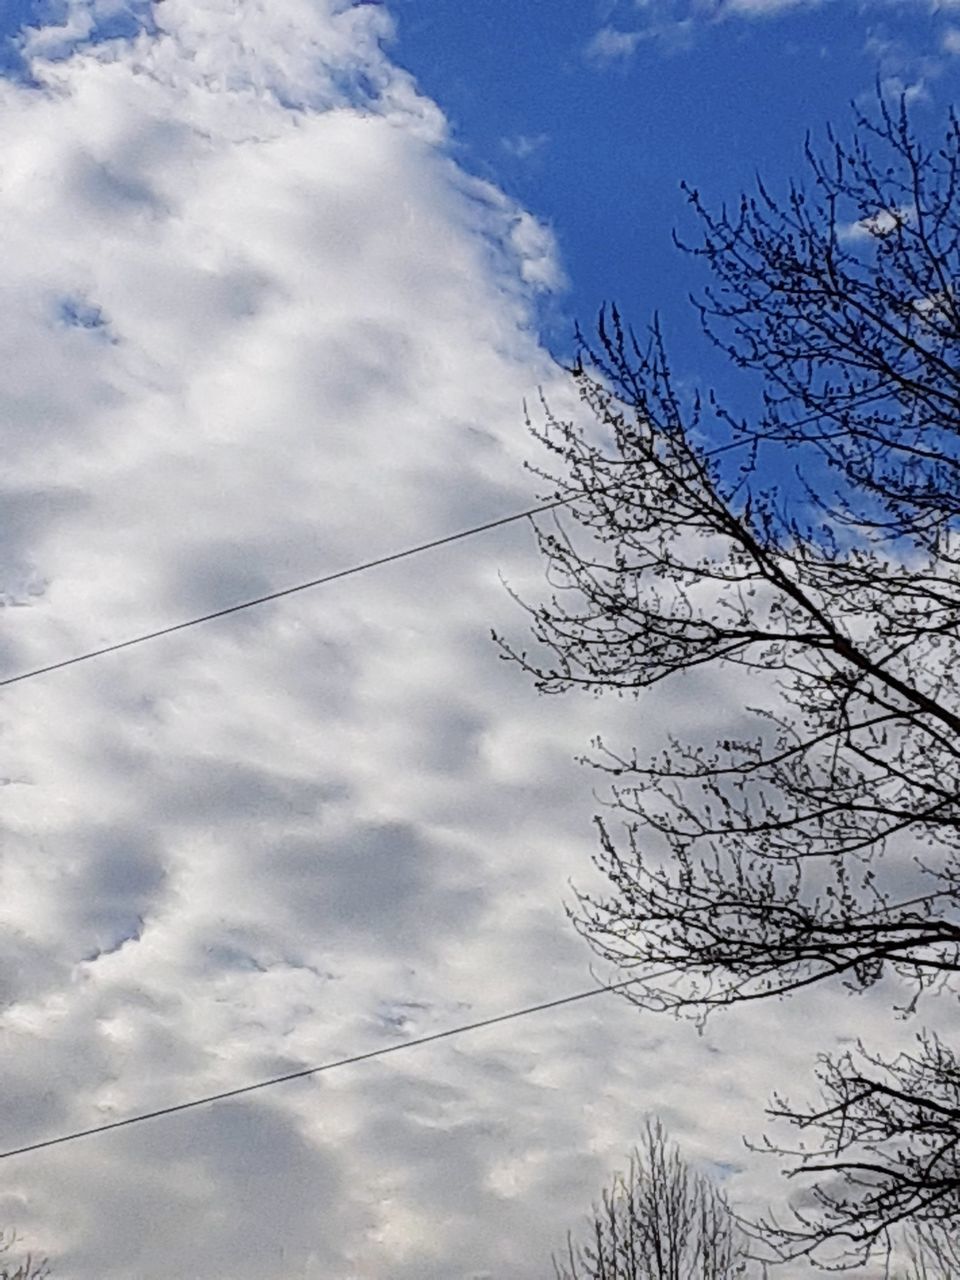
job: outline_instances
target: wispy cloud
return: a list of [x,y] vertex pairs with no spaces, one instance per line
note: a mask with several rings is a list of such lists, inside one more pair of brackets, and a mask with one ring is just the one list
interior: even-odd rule
[[[720,22],[772,21],[785,14],[836,6],[837,0],[631,0],[615,0],[605,7],[605,22],[586,45],[586,60],[596,67],[627,65],[643,40],[653,40],[669,48],[681,47]],[[904,13],[921,12],[925,17],[960,10],[959,0],[864,0],[858,12],[868,26],[877,19],[868,41],[887,50],[880,63],[898,62],[899,66],[880,70],[889,80],[890,93],[897,92],[897,84],[908,98],[923,96],[926,81],[938,74],[936,53],[954,51],[955,36],[952,30],[919,39],[908,48],[889,41],[883,34],[882,17],[895,8]]]
[[626,31],[617,29],[611,26],[604,26],[593,35],[585,49],[585,58],[591,65],[601,68],[624,63],[630,60],[642,38],[640,31]]
[[504,151],[515,158],[521,160],[525,160],[542,151],[549,144],[549,133],[540,133],[535,135],[519,134],[501,138],[501,145]]
[[817,8],[830,0],[717,0],[715,11],[718,17],[727,14],[735,14],[745,17],[761,18],[774,16],[788,10],[802,7]]

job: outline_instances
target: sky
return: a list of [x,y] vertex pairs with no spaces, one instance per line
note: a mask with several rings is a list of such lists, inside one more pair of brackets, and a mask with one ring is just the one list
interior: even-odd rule
[[[632,317],[662,311],[685,377],[725,380],[682,303],[697,274],[670,242],[686,218],[680,178],[729,200],[761,170],[778,183],[797,171],[803,139],[871,92],[907,92],[921,122],[940,120],[957,84],[960,9],[905,0],[707,4],[414,0],[352,5],[340,0],[70,0],[48,7],[6,2],[0,102],[0,430],[0,677],[522,509],[536,497],[524,403],[578,412],[561,366],[574,324],[614,297]],[[0,690],[1,1148],[9,1148],[581,990],[592,982],[590,954],[564,918],[572,880],[588,888],[596,780],[574,762],[596,734],[653,751],[662,725],[711,738],[735,724],[745,692],[734,684],[672,686],[643,704],[540,698],[491,645],[490,628],[520,637],[524,624],[502,581],[533,596],[543,585],[529,527],[520,523],[263,608]],[[832,990],[715,1019],[703,1035],[606,997],[226,1103],[2,1162],[0,1221],[70,1280],[469,1279],[549,1276],[551,1256],[628,1154],[647,1114],[661,1115],[691,1162],[718,1177],[741,1208],[781,1205],[790,1191],[775,1162],[746,1150],[775,1085],[803,1098],[816,1052],[862,1034],[880,1048],[902,1036],[882,986],[856,1001]]]

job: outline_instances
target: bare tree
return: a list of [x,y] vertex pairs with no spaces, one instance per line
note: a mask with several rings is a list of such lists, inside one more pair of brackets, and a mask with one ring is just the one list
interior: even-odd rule
[[46,1259],[35,1260],[30,1253],[14,1267],[12,1260],[4,1260],[3,1255],[8,1255],[16,1244],[16,1236],[0,1231],[0,1280],[48,1280],[50,1273]]
[[921,1230],[912,1233],[907,1248],[907,1269],[898,1273],[894,1280],[954,1280],[960,1273],[960,1239],[952,1232]]
[[[651,687],[693,675],[732,676],[744,702],[742,716],[715,745],[668,735],[654,758],[597,740],[591,762],[609,777],[620,826],[600,817],[597,863],[611,885],[606,895],[580,894],[572,918],[601,957],[637,976],[628,996],[640,1006],[703,1018],[715,1009],[836,982],[860,993],[880,983],[906,1015],[929,989],[953,990],[960,963],[960,366],[960,127],[952,116],[939,146],[928,148],[912,133],[906,114],[880,103],[877,120],[858,115],[852,143],[832,139],[825,157],[807,147],[809,181],[778,202],[763,186],[734,210],[714,214],[690,191],[704,234],[695,248],[716,280],[699,304],[705,331],[737,367],[763,375],[763,396],[754,415],[736,416],[711,397],[685,397],[676,387],[657,322],[641,343],[613,309],[601,316],[596,342],[582,338],[573,374],[587,422],[560,421],[546,406],[539,436],[554,464],[539,472],[573,517],[537,531],[553,595],[528,607],[535,646],[531,653],[499,641],[543,691],[641,696]],[[949,1044],[924,1034],[893,1061],[856,1053],[822,1060],[823,1105],[806,1112],[779,1098],[774,1111],[806,1130],[794,1168],[814,1175],[813,1207],[789,1224],[766,1224],[783,1253],[804,1254],[832,1242],[836,1261],[862,1262],[900,1222],[939,1224],[960,1215],[960,1063]]]
[[556,1280],[729,1280],[745,1274],[746,1263],[744,1249],[725,1198],[708,1177],[690,1170],[658,1121],[647,1124],[639,1147],[634,1152],[626,1175],[618,1175],[593,1211],[593,1220],[586,1240],[578,1245],[569,1236],[564,1258],[554,1260]]
[[8,1266],[0,1267],[0,1280],[46,1280],[50,1276],[50,1272],[45,1261],[36,1261],[29,1255],[12,1271]]

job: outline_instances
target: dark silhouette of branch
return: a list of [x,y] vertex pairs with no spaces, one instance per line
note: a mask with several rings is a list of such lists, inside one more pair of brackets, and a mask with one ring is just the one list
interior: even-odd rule
[[951,1229],[928,1228],[912,1231],[908,1242],[906,1269],[899,1271],[893,1280],[954,1280],[960,1273],[960,1237]]
[[553,1259],[557,1280],[731,1280],[746,1274],[746,1253],[727,1202],[716,1186],[704,1175],[693,1172],[682,1159],[676,1145],[670,1141],[659,1121],[648,1123],[626,1174],[617,1176],[596,1207],[585,1239],[579,1244],[569,1235],[564,1256]]
[[[903,1014],[912,1012],[925,991],[954,989],[960,965],[960,503],[960,126],[951,115],[939,146],[929,148],[912,133],[904,104],[892,110],[881,98],[874,119],[857,113],[851,143],[831,137],[824,156],[807,143],[808,180],[779,201],[762,185],[733,211],[711,212],[696,190],[688,192],[703,235],[691,251],[709,267],[714,283],[697,303],[707,335],[737,368],[761,374],[764,388],[756,414],[742,419],[715,400],[678,391],[657,320],[641,340],[612,307],[601,312],[595,341],[581,335],[572,377],[586,412],[581,422],[561,421],[546,404],[537,435],[552,461],[538,473],[570,514],[537,528],[551,594],[530,605],[531,647],[497,641],[543,692],[641,697],[654,686],[709,675],[743,702],[726,736],[712,744],[667,733],[653,758],[597,740],[590,761],[611,782],[611,804],[598,824],[597,864],[609,889],[578,896],[571,918],[599,955],[637,978],[629,997],[642,1007],[703,1019],[716,1009],[832,983],[860,993],[884,981]],[[776,1237],[787,1254],[838,1244],[840,1262],[863,1260],[900,1222],[934,1223],[960,1208],[960,1179],[949,1126],[960,1123],[952,1056],[929,1035],[892,1063],[849,1054],[823,1065],[824,1108],[815,1114],[776,1108],[813,1136],[798,1167],[815,1178],[814,1207]]]
[[16,1245],[16,1236],[0,1229],[0,1280],[49,1280],[50,1270],[46,1259],[36,1259],[28,1253],[14,1268],[13,1262],[4,1259]]

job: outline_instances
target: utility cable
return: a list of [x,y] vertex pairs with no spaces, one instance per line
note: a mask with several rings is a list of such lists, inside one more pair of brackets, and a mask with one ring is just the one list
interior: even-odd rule
[[[68,1143],[107,1132],[242,1096],[272,1087],[458,1036],[470,1032],[586,1000],[599,995],[620,991],[643,979],[633,978],[579,992],[419,1037],[364,1052],[202,1097],[57,1136],[0,1152],[1,1160]],[[674,970],[665,971],[646,976],[646,980],[666,976]]]
[[[354,576],[374,568],[394,563],[570,504],[585,495],[573,494],[559,498],[392,553],[331,573],[169,625],[10,676],[0,678],[0,689],[154,640],[343,579]],[[744,446],[744,440],[706,451],[703,456],[709,458]]]
[[[0,679],[0,689],[157,639],[243,611],[359,574],[371,569],[393,563],[568,505],[585,495],[573,494],[551,501],[340,570],[201,615],[64,659]],[[752,437],[707,450],[701,454],[705,460],[751,444]],[[816,414],[789,424],[792,429],[814,421],[823,415]]]
[[423,553],[569,504],[581,495],[572,495],[536,506],[374,559],[198,616],[14,675],[0,679],[0,688],[8,686],[157,639],[246,610],[359,574],[371,569],[400,561]]

